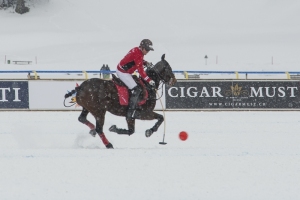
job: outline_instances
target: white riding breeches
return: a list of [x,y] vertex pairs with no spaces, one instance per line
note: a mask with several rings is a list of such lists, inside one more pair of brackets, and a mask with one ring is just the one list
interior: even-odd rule
[[132,75],[128,73],[124,73],[120,71],[117,69],[116,68],[116,73],[118,76],[130,90],[132,89],[136,86],[138,85],[136,83],[132,77]]

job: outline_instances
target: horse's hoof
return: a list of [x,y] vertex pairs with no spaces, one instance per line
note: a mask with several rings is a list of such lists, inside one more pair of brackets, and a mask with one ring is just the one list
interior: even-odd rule
[[107,149],[114,149],[112,144],[110,143],[109,142],[106,146]]
[[109,129],[110,132],[117,132],[117,128],[116,125],[112,125]]
[[146,137],[150,137],[153,133],[152,129],[148,129],[147,131],[146,129],[145,135]]
[[94,137],[95,137],[97,133],[95,129],[93,129],[89,131],[89,135],[90,134]]

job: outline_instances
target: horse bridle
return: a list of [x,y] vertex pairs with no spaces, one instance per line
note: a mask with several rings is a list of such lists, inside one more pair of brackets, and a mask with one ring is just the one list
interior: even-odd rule
[[167,82],[164,80],[164,76],[163,78],[160,73],[155,67],[158,63],[154,65],[153,64],[148,67],[153,70],[159,78],[163,83],[164,84]]
[[[162,87],[165,83],[166,85],[166,80],[165,82],[164,77],[162,77],[160,73],[155,67],[158,63],[154,65],[153,66],[152,62],[150,66],[148,66],[149,69],[154,71],[155,73],[159,78],[162,83]],[[161,95],[160,97],[156,99],[156,98],[153,99],[158,100],[161,98],[162,98],[163,94],[163,90],[161,90],[162,92],[161,91]],[[161,85],[161,83],[158,84]],[[160,89],[159,86],[158,89]]]

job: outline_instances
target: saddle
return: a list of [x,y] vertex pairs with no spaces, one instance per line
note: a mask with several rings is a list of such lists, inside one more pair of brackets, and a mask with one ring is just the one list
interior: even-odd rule
[[[126,85],[117,77],[113,74],[112,75],[112,80],[116,87],[118,92],[119,100],[120,105],[125,105],[126,107],[129,103],[130,91]],[[132,75],[132,76],[134,80],[142,89],[142,91],[138,99],[138,104],[139,106],[144,104],[146,101],[148,97],[148,92],[146,88],[145,84],[142,79],[137,77],[136,75]]]

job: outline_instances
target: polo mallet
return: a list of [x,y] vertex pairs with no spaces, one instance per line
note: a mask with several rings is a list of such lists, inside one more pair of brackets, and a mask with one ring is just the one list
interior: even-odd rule
[[[163,114],[164,118],[164,128],[163,141],[161,142],[159,142],[159,144],[164,145],[168,144],[165,142],[164,143],[165,137],[166,123],[165,114],[163,105],[161,99],[160,100],[162,107]],[[157,91],[156,92],[157,94]]]

